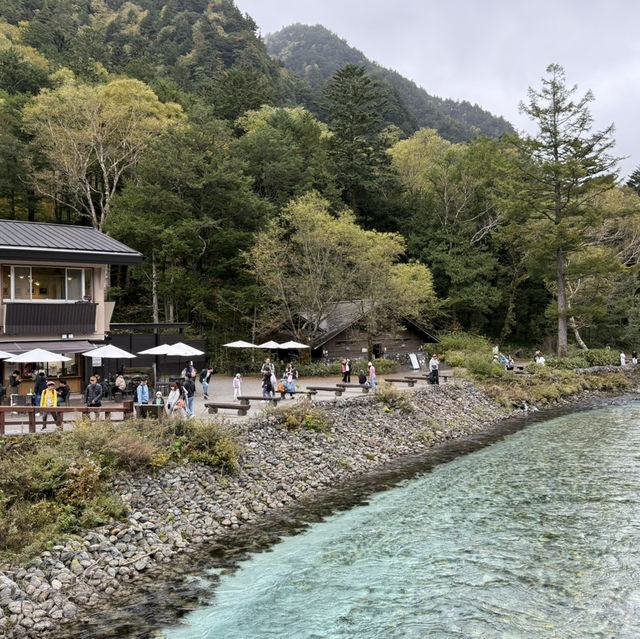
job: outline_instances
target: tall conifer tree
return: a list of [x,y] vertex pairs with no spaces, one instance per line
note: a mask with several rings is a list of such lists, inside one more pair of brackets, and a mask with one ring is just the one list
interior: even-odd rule
[[527,228],[539,258],[553,265],[555,283],[550,286],[557,300],[557,354],[564,357],[567,352],[567,328],[570,311],[567,300],[567,274],[570,255],[582,247],[586,230],[600,222],[602,213],[598,208],[599,194],[615,186],[615,170],[618,159],[609,153],[614,145],[612,124],[602,131],[592,132],[593,120],[588,107],[594,96],[589,90],[581,99],[573,99],[578,87],[566,87],[564,69],[559,65],[553,64],[548,67],[540,89],[529,88],[527,103],[521,103],[520,110],[536,123],[538,130],[535,136],[513,139],[521,152],[522,191],[515,195],[525,204]]

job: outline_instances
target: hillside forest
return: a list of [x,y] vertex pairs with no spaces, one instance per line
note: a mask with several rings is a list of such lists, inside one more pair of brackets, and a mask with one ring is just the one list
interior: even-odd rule
[[436,98],[396,73],[373,63],[324,28],[295,25],[269,37],[268,46],[257,34],[258,26],[230,0],[0,0],[0,217],[33,221],[92,225],[145,254],[141,267],[112,268],[109,296],[117,301],[114,322],[188,321],[190,334],[205,336],[213,353],[226,340],[258,338],[276,327],[287,326],[296,340],[312,340],[324,318],[343,300],[366,303],[366,326],[372,333],[404,316],[438,331],[465,330],[513,344],[551,348],[563,356],[569,348],[635,347],[640,323],[637,270],[640,253],[640,169],[623,186],[618,179],[613,127],[595,132],[589,110],[593,95],[568,83],[562,67],[553,63],[535,79],[520,108],[538,128],[531,137],[517,134],[506,121],[468,103]]

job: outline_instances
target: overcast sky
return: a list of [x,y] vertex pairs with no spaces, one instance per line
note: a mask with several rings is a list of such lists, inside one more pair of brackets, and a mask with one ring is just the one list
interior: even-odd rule
[[236,0],[237,7],[254,18],[263,36],[295,22],[312,25],[321,24],[381,65],[398,71],[433,95],[476,103],[495,114],[504,116],[520,131],[536,132],[531,123],[518,113],[519,102],[526,99],[528,86],[537,88],[548,64],[558,63],[564,66],[568,85],[577,84],[579,97],[590,88],[596,97],[590,108],[598,130],[615,123],[616,155],[631,156],[621,163],[621,176],[628,175],[640,162],[640,1],[629,0]]

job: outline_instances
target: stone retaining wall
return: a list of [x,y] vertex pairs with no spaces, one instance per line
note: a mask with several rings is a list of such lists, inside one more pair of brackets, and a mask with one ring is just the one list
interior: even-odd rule
[[334,421],[330,432],[287,431],[274,416],[264,415],[241,424],[243,447],[239,473],[226,477],[203,465],[169,466],[153,476],[122,476],[116,486],[130,510],[128,521],[88,532],[81,538],[67,541],[42,554],[27,568],[17,567],[0,572],[0,637],[45,637],[61,623],[74,624],[86,609],[108,604],[113,593],[133,588],[149,571],[170,563],[175,555],[200,547],[204,542],[222,541],[247,524],[261,524],[270,514],[320,494],[326,488],[385,467],[391,461],[427,450],[446,440],[478,432],[513,413],[500,407],[467,381],[406,392],[415,409],[408,414],[385,406],[374,397],[363,396],[323,403]]

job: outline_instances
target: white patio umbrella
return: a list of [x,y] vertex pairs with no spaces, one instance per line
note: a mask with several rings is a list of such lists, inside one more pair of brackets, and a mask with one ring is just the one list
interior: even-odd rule
[[36,348],[6,359],[7,362],[16,363],[41,363],[39,362],[47,363],[71,361],[71,358],[39,348]]
[[256,348],[256,345],[253,344],[242,340],[232,342],[224,344],[223,343],[223,347],[232,348]]
[[280,344],[272,340],[271,340],[256,346],[258,347],[256,348],[263,349],[277,349],[282,348]]
[[183,343],[177,343],[175,344],[163,344],[138,352],[139,355],[147,354],[148,355],[162,355],[183,357],[187,357],[204,354],[203,352],[188,345]]
[[163,344],[138,352],[138,355],[170,355],[170,349],[171,345],[167,344]]
[[86,357],[113,359],[129,359],[137,357],[136,355],[128,352],[113,345],[109,344],[104,346],[99,347],[81,354]]
[[13,354],[3,351],[0,350],[0,359],[5,359],[9,358],[13,356]]
[[280,345],[281,350],[282,349],[308,349],[311,347],[307,345],[299,342],[293,341],[289,341]]
[[183,357],[187,357],[196,356],[204,354],[204,352],[184,343],[179,342],[172,345],[172,350],[170,354]]

